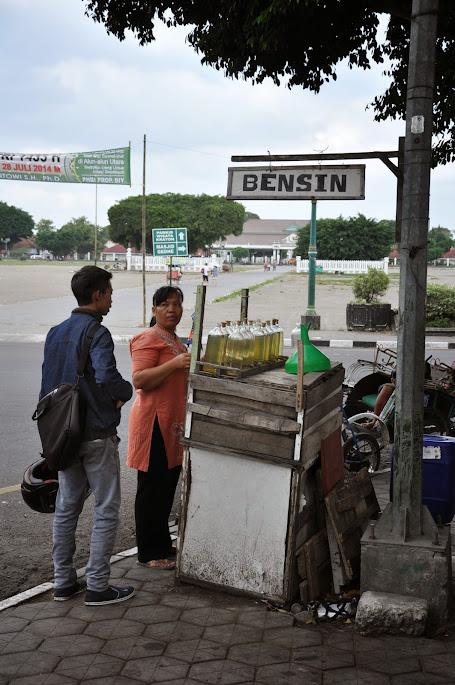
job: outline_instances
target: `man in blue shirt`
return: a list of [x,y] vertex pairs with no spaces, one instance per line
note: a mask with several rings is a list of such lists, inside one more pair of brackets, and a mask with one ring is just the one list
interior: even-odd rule
[[[122,378],[116,367],[113,341],[109,330],[100,324],[92,340],[83,378],[79,383],[82,409],[85,420],[84,437],[74,462],[66,469],[60,472],[53,529],[54,599],[63,602],[86,589],[85,604],[94,606],[115,603],[128,599],[134,595],[134,587],[117,587],[109,585],[110,571],[110,558],[113,553],[120,503],[120,468],[116,427],[120,422],[120,407],[132,397],[132,385]],[[79,306],[71,312],[70,317],[49,331],[45,343],[40,399],[62,382],[75,383],[78,362],[86,335],[109,312],[112,302],[112,274],[95,266],[85,266],[73,275],[71,286]],[[77,579],[73,562],[77,522],[83,506],[87,487],[93,492],[95,503],[94,519],[89,558],[86,568],[86,581]]]

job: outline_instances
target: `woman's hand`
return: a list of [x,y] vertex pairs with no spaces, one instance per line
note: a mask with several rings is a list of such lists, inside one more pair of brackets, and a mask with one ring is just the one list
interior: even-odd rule
[[176,356],[174,361],[175,363],[175,368],[178,369],[184,369],[188,370],[190,367],[191,358],[191,354],[186,352],[180,354]]
[[134,374],[132,380],[135,388],[147,391],[152,390],[159,386],[174,372],[181,369],[188,370],[190,366],[191,357],[191,353],[182,353],[162,365],[142,370]]

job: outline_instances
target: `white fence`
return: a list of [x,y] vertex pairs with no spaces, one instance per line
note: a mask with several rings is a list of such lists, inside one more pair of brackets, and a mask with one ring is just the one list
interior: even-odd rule
[[[316,260],[316,268],[322,268],[323,273],[343,273],[350,274],[367,273],[369,268],[374,268],[382,270],[386,273],[388,273],[389,260],[387,256],[382,260],[375,261],[357,260]],[[296,272],[309,272],[309,260],[296,257]]]
[[[219,260],[215,257],[190,257],[192,258],[172,257],[172,264],[179,266],[182,272],[191,272],[200,273],[202,268],[206,263],[210,267],[215,264],[219,265]],[[154,272],[169,271],[169,267],[168,258],[151,256],[146,255],[145,262],[145,270]],[[126,261],[128,270],[135,270],[142,271],[142,255],[132,255],[127,253]]]

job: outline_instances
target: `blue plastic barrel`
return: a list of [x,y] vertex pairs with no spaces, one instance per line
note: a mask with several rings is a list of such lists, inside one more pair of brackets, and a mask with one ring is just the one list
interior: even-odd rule
[[[434,520],[438,523],[446,524],[451,522],[455,514],[455,437],[432,435],[423,435],[423,467],[422,471],[423,489],[422,503],[427,506]],[[390,483],[390,500],[393,500],[393,464],[394,450],[392,446],[391,478]]]

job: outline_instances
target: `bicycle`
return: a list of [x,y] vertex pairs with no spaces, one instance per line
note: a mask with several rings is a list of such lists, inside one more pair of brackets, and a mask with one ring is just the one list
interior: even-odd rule
[[[344,408],[342,405],[341,410],[343,417],[343,424],[341,433],[343,442],[343,455],[346,472],[358,472],[361,468],[367,467],[369,474],[379,470],[381,446],[373,433],[348,419]],[[352,434],[348,438],[348,430]]]

